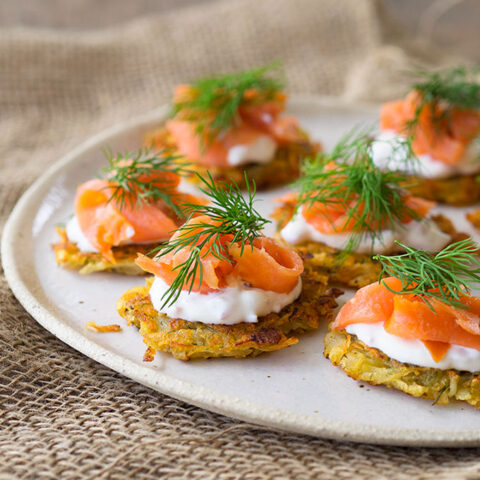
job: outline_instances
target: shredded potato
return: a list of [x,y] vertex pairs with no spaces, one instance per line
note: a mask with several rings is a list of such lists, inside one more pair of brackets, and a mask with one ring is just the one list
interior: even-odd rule
[[480,374],[450,369],[446,370],[426,367],[421,367],[397,361],[389,357],[378,349],[368,346],[355,336],[348,333],[344,330],[338,331],[330,330],[324,340],[325,349],[324,354],[335,366],[339,366],[347,375],[356,380],[367,382],[374,385],[381,385],[398,390],[416,397],[422,397],[430,400],[435,404],[447,404],[452,400],[464,401],[480,409]]
[[144,354],[143,359],[144,362],[151,362],[154,360],[155,352],[156,354],[155,349],[149,346],[148,346]]
[[342,292],[337,289],[330,289],[324,284],[302,275],[303,289],[301,297],[277,313],[273,312],[259,319],[258,323],[242,323],[231,325],[206,324],[171,318],[164,314],[159,314],[153,307],[149,294],[151,279],[147,279],[147,286],[134,288],[125,292],[117,303],[117,309],[128,325],[132,323],[138,328],[146,345],[152,349],[147,351],[144,360],[149,361],[151,351],[161,351],[166,352],[181,360],[200,359],[216,357],[234,357],[239,358],[256,356],[262,353],[283,349],[298,342],[296,334],[317,329],[322,323],[331,320],[336,306],[335,298]]
[[85,328],[88,329],[94,329],[98,332],[103,333],[114,332],[118,332],[122,330],[120,326],[121,325],[116,324],[104,325],[99,325],[92,321],[91,321],[86,324]]

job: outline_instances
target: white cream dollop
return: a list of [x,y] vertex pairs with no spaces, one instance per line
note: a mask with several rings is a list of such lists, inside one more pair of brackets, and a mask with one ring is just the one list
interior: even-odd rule
[[395,240],[399,241],[415,248],[428,251],[439,251],[449,243],[451,239],[450,235],[443,233],[433,220],[426,218],[419,221],[413,220],[396,230],[381,230],[381,238],[375,238],[372,249],[372,241],[370,236],[362,236],[357,233],[346,233],[325,234],[320,232],[307,222],[302,214],[302,206],[296,214],[280,232],[283,239],[293,245],[310,241],[324,244],[340,250],[344,249],[352,235],[361,236],[356,253],[372,253],[383,254],[398,250]]
[[277,313],[287,305],[293,302],[300,295],[302,287],[301,278],[293,289],[287,293],[280,293],[247,286],[241,282],[236,285],[228,287],[206,294],[182,290],[177,300],[173,305],[162,307],[164,301],[162,297],[168,288],[163,279],[156,276],[150,290],[150,298],[154,307],[159,313],[163,313],[172,318],[179,318],[187,321],[214,324],[232,325],[239,323],[256,323],[260,317],[273,312]]
[[384,170],[390,170],[401,171],[409,175],[414,175],[426,178],[438,179],[451,177],[457,175],[466,175],[475,173],[480,171],[480,146],[479,142],[473,141],[468,148],[464,157],[457,165],[448,165],[431,157],[429,154],[418,155],[416,159],[408,159],[408,150],[404,142],[404,138],[399,135],[395,132],[390,130],[385,130],[376,136],[376,140],[372,144],[372,158],[375,164],[380,168]]
[[273,159],[277,146],[275,141],[270,135],[259,135],[257,139],[253,143],[236,145],[230,148],[227,155],[227,161],[229,165],[234,166],[242,165],[250,162],[261,164],[269,163]]
[[[99,252],[99,250],[91,244],[81,229],[78,220],[78,219],[75,215],[67,222],[66,229],[67,237],[71,242],[76,244],[77,248],[82,252],[88,253],[89,252]],[[126,232],[129,238],[133,237],[135,233],[134,229],[132,227],[128,227]],[[122,245],[132,244],[133,242],[127,240],[123,242],[122,241]]]
[[405,339],[389,333],[385,330],[383,322],[372,324],[352,324],[346,327],[346,331],[351,334],[356,335],[359,340],[371,347],[376,348],[381,351],[389,357],[401,362],[423,367],[435,368],[444,370],[449,369],[453,369],[474,372],[480,371],[480,351],[470,348],[455,345],[451,345],[448,351],[442,360],[438,363],[434,361],[429,351],[420,340],[412,339]]
[[98,252],[98,250],[91,244],[82,231],[79,224],[77,217],[75,215],[70,218],[66,225],[66,233],[68,238],[71,242],[76,244],[77,248],[82,252]]

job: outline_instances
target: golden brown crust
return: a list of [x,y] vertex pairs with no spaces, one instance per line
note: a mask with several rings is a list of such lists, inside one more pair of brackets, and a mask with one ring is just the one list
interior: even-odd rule
[[127,322],[138,327],[146,345],[158,351],[166,352],[181,360],[200,359],[216,357],[233,357],[240,358],[256,356],[260,354],[285,348],[298,342],[295,334],[317,329],[321,322],[331,320],[336,305],[335,298],[342,293],[336,289],[329,289],[324,285],[304,276],[302,294],[297,300],[277,313],[271,313],[259,319],[258,323],[243,323],[229,326],[191,322],[170,318],[166,315],[157,313],[150,300],[149,293],[151,279],[147,280],[147,286],[134,288],[124,293],[117,303],[117,311]]
[[119,332],[122,330],[121,329],[120,325],[116,324],[103,325],[99,325],[95,322],[93,321],[89,321],[85,326],[86,329],[94,329],[96,332],[101,333],[106,333]]
[[341,251],[322,244],[311,242],[295,246],[295,250],[299,253],[303,260],[305,271],[309,273],[312,277],[328,278],[328,283],[353,288],[360,288],[377,281],[381,271],[381,267],[379,263],[366,254],[359,254],[355,253],[342,255]]
[[427,179],[420,177],[409,177],[406,181],[404,186],[414,195],[420,197],[437,202],[457,206],[466,206],[474,204],[480,201],[480,182],[477,181],[479,174],[473,174],[469,175],[459,176],[443,179]]
[[[203,176],[209,171],[215,181],[236,182],[240,188],[245,188],[245,172],[249,179],[254,179],[258,190],[264,190],[287,184],[298,178],[300,171],[300,164],[303,159],[310,157],[321,151],[320,144],[310,142],[306,133],[304,141],[298,142],[292,142],[278,147],[274,159],[267,163],[262,165],[254,163],[235,167],[207,167],[191,162],[189,168]],[[173,138],[163,126],[145,136],[145,144],[158,149],[168,148],[170,152],[175,153],[176,149]],[[197,176],[192,176],[191,181],[198,181]]]
[[101,271],[118,273],[128,275],[145,275],[146,273],[135,262],[138,253],[147,254],[159,244],[139,245],[130,245],[115,247],[112,250],[115,262],[111,262],[99,253],[91,252],[83,252],[78,249],[75,243],[71,242],[67,237],[66,232],[63,228],[57,227],[57,231],[61,239],[60,241],[52,245],[55,255],[57,263],[63,267],[79,271],[80,274],[88,274]]
[[379,350],[368,346],[344,330],[336,331],[330,329],[324,340],[325,349],[324,354],[335,366],[339,366],[347,375],[356,380],[367,382],[374,385],[383,385],[389,388],[396,389],[413,396],[425,398],[440,404],[447,404],[453,399],[467,402],[475,407],[480,409],[480,374],[454,370],[443,370],[432,368],[416,366],[402,363],[390,358]]
[[[313,278],[328,278],[329,284],[337,284],[345,287],[360,288],[377,281],[381,271],[380,264],[369,255],[355,253],[345,254],[338,250],[320,243],[312,242],[307,242],[290,247],[295,249],[303,259],[305,271]],[[450,235],[453,242],[467,238],[466,234],[456,232],[452,222],[446,217],[442,215],[436,215],[431,217],[442,231]],[[277,219],[277,231],[281,230],[292,218],[294,211],[294,205],[283,205],[275,210],[273,217]],[[281,242],[286,243],[278,233],[277,240]]]

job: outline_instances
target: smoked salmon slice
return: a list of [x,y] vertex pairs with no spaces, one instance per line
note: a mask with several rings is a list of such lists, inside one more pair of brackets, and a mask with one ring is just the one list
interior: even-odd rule
[[[359,213],[349,218],[348,213],[349,207],[341,201],[335,202],[333,198],[331,203],[326,204],[318,202],[310,206],[302,208],[302,215],[306,221],[321,233],[332,234],[342,232],[350,232],[354,231],[356,220],[361,212],[355,202],[351,202],[351,208]],[[407,194],[404,201],[405,205],[410,208],[419,219],[424,218],[435,205],[433,202],[416,197]],[[382,229],[390,226],[387,219],[383,225],[377,225],[372,222],[372,228]],[[405,224],[415,219],[413,216],[406,215],[400,220]]]
[[[279,116],[285,109],[286,94],[277,91],[272,100],[264,101],[260,103],[261,99],[256,99],[259,95],[256,90],[248,90],[243,95],[249,102],[239,106],[235,123],[231,128],[212,139],[216,132],[200,131],[200,122],[195,117],[196,113],[189,114],[188,109],[184,109],[181,114],[166,122],[166,129],[173,138],[180,153],[190,160],[205,166],[216,167],[228,166],[228,152],[230,148],[239,145],[253,145],[261,136],[268,135],[278,144],[305,140],[305,135],[300,128],[296,118],[288,116],[284,117]],[[181,85],[176,88],[174,96],[174,103],[179,104],[190,101],[195,95],[195,90],[187,85]],[[213,113],[206,111],[203,116],[207,118]]]
[[[382,322],[391,317],[393,310],[393,301],[395,294],[388,289],[381,283],[374,283],[359,289],[351,300],[346,303],[339,312],[333,324],[333,328],[337,330],[344,329],[350,324],[363,323],[369,324]],[[383,280],[392,290],[397,290],[401,289],[401,281],[393,276]]]
[[[149,243],[168,240],[174,231],[182,222],[166,203],[161,200],[157,200],[153,202],[138,201],[134,192],[130,193],[125,192],[125,197],[123,203],[114,197],[116,184],[107,179],[93,179],[80,185],[77,190],[74,210],[81,230],[90,243],[110,261],[114,262],[112,247],[130,243]],[[167,191],[171,189],[171,201],[178,205],[188,202],[205,203],[203,200],[175,190],[180,180],[174,172],[164,172],[160,174],[151,174],[143,176],[138,180],[153,182]]]
[[404,100],[398,100],[394,101],[388,102],[382,105],[380,112],[380,126],[382,130],[393,130],[400,133],[405,126],[404,113]]
[[271,135],[280,143],[297,142],[305,138],[301,130],[297,118],[290,116],[279,116],[284,111],[285,107],[286,95],[278,93],[274,101],[270,101],[263,104],[242,105],[239,109],[239,115],[245,123],[253,126]]
[[[333,328],[337,330],[343,329],[352,324],[363,323],[383,323],[386,331],[401,338],[421,340],[431,352],[434,359],[438,362],[449,349],[445,346],[456,345],[480,350],[480,297],[461,296],[461,302],[467,307],[463,309],[453,307],[435,299],[429,299],[434,311],[420,298],[414,295],[402,295],[393,293],[381,283],[375,283],[360,289],[350,301],[342,308],[333,324]],[[402,285],[399,279],[391,277],[384,280],[387,286],[393,290],[400,290]]]
[[458,140],[465,143],[470,142],[478,135],[480,128],[480,116],[478,112],[471,110],[454,110],[451,114],[449,125],[450,130],[453,137]]
[[[188,260],[192,253],[192,249],[205,241],[207,235],[201,235],[202,230],[215,223],[210,217],[202,215],[190,220],[186,225],[190,227],[188,230],[188,235],[192,235],[199,234],[197,243],[176,251],[173,251],[155,259],[142,255],[137,258],[136,263],[143,269],[148,272],[160,277],[169,285],[174,281],[177,275],[179,266],[183,263]],[[202,293],[207,293],[226,286],[226,277],[232,271],[233,267],[229,262],[208,251],[215,244],[216,249],[223,256],[227,255],[227,250],[226,243],[232,237],[225,235],[208,241],[201,249],[199,254],[202,268],[202,275],[196,275],[195,281],[192,287],[192,291],[198,291]],[[186,233],[177,230],[171,238],[172,243]],[[190,289],[189,282],[184,288]],[[194,227],[198,224],[198,228]]]
[[421,341],[429,351],[434,361],[438,363],[442,360],[450,348],[450,344],[443,342],[432,341],[426,340]]
[[[245,282],[253,287],[280,293],[288,293],[295,287],[303,270],[303,263],[300,257],[296,252],[280,245],[271,238],[259,237],[255,239],[252,246],[246,244],[242,252],[241,246],[237,243],[231,243],[232,235],[224,235],[211,240],[201,248],[199,256],[203,273],[201,277],[197,274],[192,290],[205,294],[234,284],[239,281]],[[179,266],[191,256],[193,248],[202,244],[206,236],[200,234],[197,243],[154,259],[141,255],[137,258],[136,262],[142,269],[163,279],[167,284],[171,285],[177,276]],[[187,225],[194,227],[188,230],[188,234],[194,233],[201,233],[202,229],[215,222],[208,216],[200,216],[190,220]],[[216,248],[223,258],[219,258],[211,252],[212,243],[216,243]],[[178,231],[172,237],[171,241],[177,240],[184,232]],[[190,290],[190,283],[185,283],[183,289]],[[199,227],[198,232],[194,229],[197,223]]]
[[[397,294],[394,298],[393,314],[390,318],[385,320],[385,331],[403,338],[424,340],[448,343],[476,349],[480,350],[480,335],[475,335],[464,329],[456,321],[457,313],[462,311],[449,306],[438,301],[434,301],[435,312],[432,312],[428,305],[419,299],[409,299]],[[470,312],[477,317],[478,322],[480,318],[476,312]]]
[[273,239],[266,237],[259,237],[254,240],[252,248],[248,244],[241,253],[241,247],[237,244],[231,244],[229,247],[229,253],[235,261],[234,273],[254,287],[279,293],[286,293],[291,291],[295,287],[298,282],[298,278],[303,271],[303,263],[299,255],[295,253],[291,250],[280,245]]
[[[434,159],[449,165],[454,165],[461,161],[470,143],[480,132],[480,113],[474,110],[454,108],[448,109],[438,104],[421,104],[422,98],[420,92],[412,91],[405,99],[385,103],[381,108],[380,115],[380,126],[382,130],[392,130],[402,135],[412,135],[412,148],[415,154],[419,155],[428,154]],[[416,119],[413,127],[411,122]]]
[[262,131],[247,124],[242,124],[228,130],[220,139],[212,141],[205,135],[199,134],[196,130],[196,126],[192,121],[169,120],[166,124],[166,128],[174,138],[178,149],[179,153],[188,159],[207,166],[214,166],[216,167],[229,165],[227,160],[229,149],[238,145],[252,145],[262,136],[266,134]]

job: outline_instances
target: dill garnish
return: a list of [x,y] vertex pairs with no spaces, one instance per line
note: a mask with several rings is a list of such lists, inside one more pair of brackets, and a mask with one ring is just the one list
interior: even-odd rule
[[171,111],[172,116],[178,116],[184,120],[196,122],[196,133],[206,135],[210,141],[230,128],[238,116],[238,108],[244,103],[260,104],[275,98],[275,94],[284,88],[284,82],[280,74],[281,63],[275,62],[265,66],[237,73],[214,76],[197,80],[190,85],[191,94],[186,95],[184,99],[177,99],[174,103]]
[[475,110],[480,109],[480,84],[476,76],[479,72],[479,68],[469,69],[465,67],[455,67],[436,72],[431,72],[423,70],[417,71],[415,75],[418,79],[411,87],[421,94],[420,102],[416,108],[413,119],[407,123],[407,127],[411,130],[418,124],[421,112],[426,105],[440,106],[442,108],[437,112],[437,118],[434,118],[434,123],[446,118],[447,120],[450,113],[454,108],[466,110],[470,109]]
[[[382,271],[379,279],[387,289],[397,294],[410,294],[417,295],[424,300],[431,310],[435,311],[430,299],[436,300],[457,308],[467,308],[461,301],[461,296],[467,294],[474,284],[480,283],[480,261],[477,255],[478,246],[469,238],[449,245],[438,253],[433,254],[404,245],[400,242],[396,242],[406,253],[395,256],[376,255],[373,258],[381,263]],[[399,278],[403,287],[397,291],[392,289],[381,279],[386,276]]]
[[[127,201],[131,206],[161,200],[178,215],[183,215],[174,199],[176,192],[176,183],[174,179],[177,175],[184,175],[188,173],[188,166],[184,161],[178,162],[182,157],[175,155],[171,155],[166,151],[155,152],[147,148],[115,155],[107,149],[104,153],[109,165],[101,171],[110,182],[109,188],[113,190],[109,201],[115,201],[122,210]],[[158,173],[165,174],[163,178],[159,177]]]
[[[203,185],[201,189],[209,199],[211,203],[207,205],[187,204],[182,205],[184,212],[189,215],[189,220],[177,230],[175,237],[168,242],[157,247],[153,252],[157,252],[156,259],[170,253],[174,254],[184,249],[189,249],[189,258],[172,269],[177,272],[176,277],[163,296],[164,302],[162,306],[171,305],[176,301],[185,285],[190,293],[196,283],[200,285],[203,278],[203,269],[202,260],[210,255],[230,263],[232,262],[222,241],[225,236],[229,237],[228,243],[240,243],[242,254],[246,246],[253,247],[253,241],[261,235],[261,230],[270,221],[262,217],[254,207],[256,190],[254,180],[251,185],[245,174],[246,193],[245,198],[237,185],[224,182],[215,182],[208,172],[208,179],[197,174]],[[198,222],[188,223],[194,216],[207,215],[214,223]]]
[[[306,160],[302,168],[303,174],[295,184],[299,188],[298,207],[304,205],[308,208],[315,208],[315,204],[324,204],[327,208],[338,209],[345,212],[346,220],[342,230],[348,226],[352,233],[343,251],[348,253],[356,250],[364,238],[371,239],[372,250],[376,240],[383,241],[382,230],[402,228],[405,218],[418,218],[418,214],[405,204],[405,189],[400,185],[406,181],[406,177],[399,171],[381,170],[373,163],[371,146],[374,140],[363,133],[352,131],[341,140],[330,154],[320,153],[315,158]],[[401,145],[396,141],[392,148],[402,148],[410,143],[406,139]],[[326,221],[334,222],[326,213]]]

